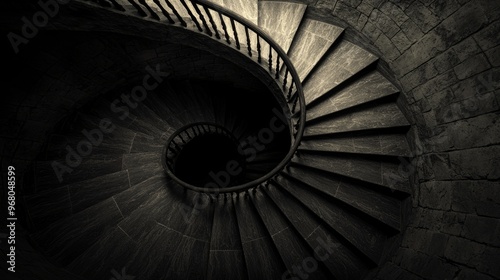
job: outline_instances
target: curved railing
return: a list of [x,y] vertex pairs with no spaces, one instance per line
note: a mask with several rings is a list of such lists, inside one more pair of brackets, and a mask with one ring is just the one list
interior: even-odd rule
[[141,16],[174,25],[179,25],[187,28],[194,29],[236,49],[263,66],[272,77],[277,80],[281,87],[291,115],[287,116],[291,126],[291,146],[289,152],[275,168],[259,179],[238,186],[217,190],[212,189],[208,190],[188,184],[179,179],[173,174],[167,174],[183,187],[202,192],[231,192],[256,187],[267,182],[274,177],[288,165],[300,144],[304,131],[306,116],[305,101],[301,81],[292,63],[283,49],[266,33],[256,25],[237,14],[220,6],[204,0],[152,0],[152,2],[144,0],[97,0],[90,0],[104,6],[111,7],[118,11],[129,12],[126,8],[130,6]]

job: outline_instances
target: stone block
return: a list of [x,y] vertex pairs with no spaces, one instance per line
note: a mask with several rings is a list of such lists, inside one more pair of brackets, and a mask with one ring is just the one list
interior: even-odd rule
[[461,63],[454,68],[454,70],[458,79],[462,80],[491,68],[491,66],[488,61],[485,55],[481,53],[471,57]]
[[454,262],[462,264],[469,265],[481,258],[484,253],[486,246],[464,238],[458,237],[450,237],[445,251],[445,258],[449,259]]
[[445,42],[446,48],[455,44],[479,30],[488,20],[484,14],[482,7],[477,1],[471,1],[459,9],[449,17],[436,26],[435,31],[442,39]]
[[412,43],[405,34],[404,31],[401,30],[393,36],[391,40],[398,50],[402,53],[411,46]]
[[420,1],[415,1],[404,11],[419,27],[424,33],[426,33],[433,28],[439,23],[439,18],[431,12],[431,10],[423,5]]
[[449,212],[444,212],[442,216],[441,224],[439,225],[440,227],[440,231],[444,233],[456,236],[460,235],[463,229],[463,226],[465,222],[466,215],[461,213]]
[[420,184],[420,190],[419,205],[423,207],[434,209],[443,210],[447,210],[451,209],[451,205],[453,189],[451,183],[443,181],[441,182],[432,181]]
[[380,30],[389,38],[392,38],[396,33],[400,31],[400,27],[391,18],[391,17],[385,14],[381,11],[377,9],[374,9],[371,13],[369,17],[369,21],[373,22],[377,27]]
[[388,1],[387,1],[381,5],[380,9],[384,14],[388,16],[399,26],[400,26],[410,18],[405,14],[403,10],[395,4]]
[[465,238],[497,247],[500,247],[500,224],[499,220],[495,218],[481,217],[474,215],[467,215],[464,227],[461,235]]
[[450,165],[455,178],[460,179],[477,179],[498,180],[500,177],[500,169],[497,167],[500,166],[500,145],[485,147],[450,152],[449,157]]

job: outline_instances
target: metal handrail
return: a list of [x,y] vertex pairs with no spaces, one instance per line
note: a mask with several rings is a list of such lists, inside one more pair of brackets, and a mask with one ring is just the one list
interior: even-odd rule
[[[173,24],[179,23],[182,27],[189,28],[186,20],[172,3],[178,1],[182,6],[189,17],[195,25],[198,31],[211,37],[218,41],[224,42],[229,45],[235,44],[236,49],[251,57],[256,53],[258,63],[266,62],[264,66],[270,75],[282,83],[282,89],[291,113],[290,119],[294,116],[298,116],[297,124],[292,124],[291,132],[292,145],[288,153],[276,167],[265,175],[258,179],[238,186],[220,189],[206,189],[188,184],[179,179],[172,173],[166,172],[174,181],[186,188],[196,191],[210,193],[236,192],[259,186],[273,178],[287,166],[295,154],[303,136],[306,118],[306,106],[301,81],[291,61],[284,50],[266,33],[253,23],[239,15],[223,7],[205,0],[189,0],[194,9],[194,13],[185,0],[157,0],[153,0],[163,15],[168,19],[168,23]],[[160,18],[145,0],[127,0],[137,11],[140,16],[148,17],[147,13],[140,6],[143,5],[149,13],[149,17],[160,21]],[[241,26],[244,30],[245,41],[247,50],[243,50],[240,40],[236,22]],[[261,40],[269,46],[268,57],[264,60],[262,56],[264,47]],[[123,7],[114,0],[109,0],[116,10],[123,11]],[[297,110],[301,114],[296,114],[296,105],[300,106]],[[218,14],[218,18],[214,18],[212,13]],[[252,37],[256,38],[256,42],[252,44]],[[92,0],[100,3],[105,0]],[[228,31],[230,26],[234,34]],[[273,62],[273,53],[277,55]],[[229,26],[224,19],[229,20]],[[221,26],[216,26],[218,21]],[[167,6],[166,8],[161,2]]]

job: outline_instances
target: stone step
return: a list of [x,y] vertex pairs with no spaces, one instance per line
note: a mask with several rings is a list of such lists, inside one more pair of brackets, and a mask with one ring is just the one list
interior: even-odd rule
[[376,70],[369,72],[345,86],[340,86],[333,91],[330,96],[324,99],[314,106],[311,106],[307,111],[307,120],[310,121],[323,116],[362,104],[387,96],[398,93],[398,89],[379,72]]
[[297,32],[288,52],[289,57],[296,69],[301,81],[305,79],[314,67],[320,60],[327,51],[342,33],[344,29],[327,23],[307,18],[304,18]]
[[[131,249],[127,254],[126,263],[118,267],[117,270],[126,266],[127,274],[146,279],[163,279],[161,278],[146,278],[151,274],[164,267],[164,258],[169,252],[174,251],[178,243],[175,238],[178,233],[167,229],[156,222],[154,217],[166,215],[168,208],[163,203],[168,201],[169,196],[168,189],[164,188],[168,181],[163,178],[157,177],[149,180],[141,184],[134,186],[138,191],[151,194],[152,195],[140,195],[143,199],[138,205],[137,201],[132,200],[132,207],[125,208],[122,203],[121,210],[125,214],[124,218],[115,228],[119,235],[124,234],[127,238],[124,239],[124,246]],[[107,254],[97,256],[93,250],[99,248],[105,252],[110,252],[117,249],[112,248],[117,241],[109,242],[110,247],[105,246],[107,237],[104,237],[82,254],[79,258],[72,262],[69,268],[75,271],[91,276],[96,275],[92,268],[107,263]],[[103,279],[100,274],[91,279]],[[160,237],[166,237],[165,233],[169,233],[168,238],[161,240]],[[130,243],[136,244],[135,248],[129,247]],[[94,257],[89,259],[88,256],[94,254]],[[160,253],[157,251],[163,249]]]
[[311,191],[306,188],[298,186],[295,182],[291,181],[285,177],[279,176],[276,182],[280,187],[290,193],[306,207],[313,212],[322,220],[334,231],[346,240],[374,264],[378,264],[383,252],[386,239],[385,235],[380,229],[365,221],[363,217],[355,214],[329,199],[323,195]]
[[259,17],[258,8],[258,0],[210,0],[208,1],[217,4],[239,15],[253,23],[258,25],[258,15]]
[[248,196],[244,194],[240,194],[234,198],[234,206],[237,218],[237,222],[239,229],[239,233],[241,241],[249,280],[268,280],[281,279],[283,273],[287,270],[284,265],[271,237]]
[[114,124],[123,128],[127,128],[135,132],[143,133],[148,135],[153,134],[153,135],[159,132],[149,124],[147,124],[139,120],[133,113],[133,109],[127,105],[118,97],[111,100],[111,101],[105,98],[100,98],[94,102],[88,107],[80,111],[85,111],[85,115],[90,115],[98,118],[99,119],[108,119]]
[[177,129],[183,126],[183,122],[177,118],[177,117],[168,106],[168,103],[165,103],[163,99],[155,92],[150,92],[152,93],[148,93],[148,97],[144,100],[144,104],[155,113],[163,120],[167,123],[171,125],[172,128]]
[[[287,52],[294,39],[297,30],[307,7],[307,5],[296,3],[276,1],[259,1],[258,6],[258,24],[261,29],[268,33],[273,40],[286,52]],[[269,48],[264,48],[261,55],[266,59],[269,55]]]
[[237,221],[233,199],[224,195],[219,195],[215,202],[213,225],[211,232],[210,248],[207,279],[246,279],[247,274],[243,252]]
[[388,190],[396,192],[411,193],[408,186],[408,176],[406,162],[401,162],[397,159],[382,158],[378,156],[357,155],[344,153],[335,153],[317,152],[301,151],[298,155],[292,159],[292,163],[336,174],[361,181],[377,185]]
[[352,43],[345,40],[342,40],[338,45],[326,54],[322,58],[311,73],[308,79],[304,83],[303,87],[306,104],[309,104],[319,98],[323,95],[328,93],[334,88],[370,65],[374,63],[378,59],[375,55]]
[[[192,203],[197,200],[200,194],[189,191],[186,191],[185,199],[178,199],[184,209],[181,214],[173,212],[169,218],[170,228],[174,228],[185,227],[185,231],[181,231],[184,235],[181,240],[175,254],[172,258],[172,262],[168,271],[164,279],[206,279],[207,272],[209,269],[209,262],[210,242],[212,225],[214,213],[214,204],[207,200],[194,205],[187,206],[187,203]],[[180,217],[173,217],[172,215],[177,215]],[[188,213],[185,211],[192,211]]]
[[340,204],[345,204],[345,208],[353,210],[350,211],[368,215],[367,219],[374,219],[373,223],[380,223],[379,226],[386,228],[388,232],[399,232],[401,228],[400,213],[401,215],[401,201],[393,196],[384,194],[363,185],[341,180],[341,178],[333,176],[329,173],[323,172],[318,172],[312,169],[308,169],[292,166],[286,170],[285,174],[289,176],[304,186],[318,191],[322,194],[327,195]]
[[306,123],[306,126],[304,134],[306,136],[311,136],[347,132],[378,129],[391,128],[398,128],[410,126],[408,122],[396,103],[391,100],[384,100],[384,101],[368,103],[349,110],[342,111],[325,117],[310,123]]
[[[293,272],[295,266],[301,266],[304,259],[313,255],[313,249],[310,248],[307,243],[294,228],[286,217],[280,212],[278,207],[274,203],[266,194],[259,191],[254,192],[250,192],[250,197],[257,211],[265,225],[288,271]],[[318,269],[310,274],[311,279],[332,279],[328,272],[323,266],[319,266]],[[287,271],[283,271],[284,276]]]
[[127,129],[121,129],[117,127],[113,130],[108,130],[104,131],[98,128],[90,127],[87,129],[63,134],[55,133],[49,136],[47,141],[47,145],[43,152],[43,157],[47,160],[64,159],[69,153],[76,163],[78,158],[86,159],[95,158],[99,159],[108,156],[118,156],[129,152],[131,148],[133,139],[137,134]]
[[[223,20],[226,27],[226,33],[223,29],[219,14],[213,11],[210,12],[210,13],[215,24],[220,37],[221,42],[226,40],[226,34],[229,38],[231,45],[235,46],[236,38],[241,46],[241,51],[246,52],[249,39],[250,43],[250,46],[255,54],[257,47],[257,37],[249,28],[249,38],[246,35],[245,27],[236,21],[234,21],[235,29],[233,28],[229,17],[223,16]],[[208,0],[211,2],[229,10],[258,26],[258,0]],[[208,21],[208,14],[200,8],[206,19],[210,29],[214,34],[214,30],[212,26]],[[235,30],[237,34],[235,37]]]
[[196,114],[197,118],[206,122],[215,122],[215,115],[212,108],[211,104],[207,101],[208,97],[207,95],[208,93],[204,91],[202,87],[196,87],[191,85],[192,81],[186,80],[171,82],[171,86],[175,92],[180,95],[175,96],[180,99],[183,104],[189,104],[188,107],[191,111],[192,114]]
[[119,157],[95,159],[82,159],[81,164],[71,167],[65,162],[64,157],[60,160],[54,161],[37,161],[33,167],[34,180],[32,186],[27,186],[25,194],[28,194],[56,188],[69,184],[86,180],[121,171],[122,167],[122,159],[120,155]]
[[74,183],[61,187],[26,196],[24,198],[25,203],[30,219],[35,231],[41,230],[54,222],[75,214],[108,198],[129,188],[128,172],[126,170],[105,175],[91,179]]
[[299,150],[321,151],[338,152],[355,153],[373,155],[379,155],[409,157],[412,155],[411,154],[406,137],[404,133],[391,132],[384,131],[380,132],[376,131],[372,131],[371,133],[366,132],[356,133],[350,133],[331,135],[323,137],[307,137],[302,140]]
[[114,227],[83,253],[69,264],[67,268],[77,275],[81,275],[89,279],[113,279],[114,274],[122,275],[123,271],[126,275],[137,276],[136,274],[132,274],[127,266],[129,261],[140,248],[137,243],[130,239],[130,237],[118,227]]
[[316,254],[313,256],[317,262],[324,262],[327,268],[334,277],[334,279],[362,279],[371,266],[358,254],[350,248],[348,242],[344,241],[344,238],[336,232],[329,230],[327,225],[311,211],[303,206],[303,204],[288,193],[271,184],[265,190],[266,192],[276,204],[300,234],[303,239],[315,250]]
[[63,266],[67,266],[81,254],[100,239],[105,234],[111,230],[123,219],[121,212],[113,198],[109,198],[76,214],[51,224],[46,228],[30,236],[37,246],[51,258],[56,263]]
[[168,139],[162,138],[157,138],[140,133],[137,133],[134,138],[130,152],[131,153],[139,153],[154,152],[160,154],[162,153],[163,148],[166,144]]

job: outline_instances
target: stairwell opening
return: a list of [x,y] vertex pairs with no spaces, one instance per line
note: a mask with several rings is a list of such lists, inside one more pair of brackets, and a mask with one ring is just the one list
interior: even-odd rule
[[220,190],[242,185],[260,178],[274,169],[285,157],[291,147],[290,132],[290,127],[278,102],[264,85],[258,85],[255,89],[241,88],[227,81],[219,82],[192,79],[188,81],[184,80],[171,79],[165,87],[159,89],[167,102],[176,104],[180,108],[179,112],[186,112],[182,127],[176,127],[175,132],[171,134],[164,147],[162,158],[165,171],[182,185],[186,184],[207,190],[212,189]]
[[[199,186],[214,187],[229,187],[234,186],[241,182],[244,177],[244,171],[246,167],[244,156],[238,153],[238,144],[232,139],[222,134],[216,133],[209,133],[195,138],[184,146],[177,159],[174,170],[174,174],[180,179],[190,184]],[[219,181],[220,183],[216,185],[212,183]]]

